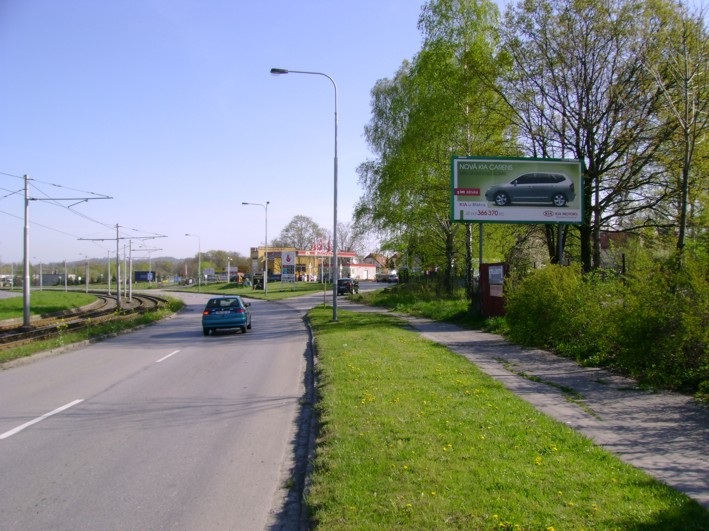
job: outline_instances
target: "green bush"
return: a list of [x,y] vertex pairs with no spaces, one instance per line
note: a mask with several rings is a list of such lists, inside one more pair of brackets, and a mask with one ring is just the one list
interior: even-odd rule
[[537,270],[524,279],[508,286],[506,308],[507,318],[511,339],[524,345],[542,348],[551,348],[563,355],[582,361],[593,359],[596,363],[603,362],[609,349],[606,340],[608,334],[606,318],[611,307],[616,303],[617,282],[605,280],[599,276],[583,276],[579,268],[553,265]]
[[623,278],[599,274],[584,274],[576,267],[550,266],[534,272],[523,279],[510,282],[507,287],[506,316],[510,339],[522,345],[549,349],[585,364],[611,365],[651,385],[696,392],[707,387],[709,378],[709,267],[705,262],[687,260],[680,269],[675,262],[649,262]]
[[679,271],[673,264],[663,263],[637,272],[628,279],[624,296],[624,304],[617,311],[614,317],[616,324],[614,341],[617,346],[617,363],[635,376],[662,387],[691,389],[696,390],[702,381],[709,379],[709,355],[706,350],[709,345],[709,285],[706,265],[689,260]]

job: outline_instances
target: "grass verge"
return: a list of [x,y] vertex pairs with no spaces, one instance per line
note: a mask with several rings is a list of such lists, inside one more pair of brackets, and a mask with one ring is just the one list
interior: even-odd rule
[[[52,291],[33,291],[31,294],[31,300],[30,315],[45,315],[65,310],[79,308],[96,301],[96,295],[74,292]],[[20,292],[17,296],[0,299],[0,320],[22,317],[24,300]]]
[[485,320],[475,313],[471,311],[469,302],[465,298],[462,290],[450,296],[445,296],[436,290],[434,286],[424,284],[412,283],[410,284],[398,284],[379,290],[361,293],[352,297],[354,301],[373,306],[385,307],[400,312],[431,319],[437,321],[446,321],[470,329],[481,329]]
[[318,352],[320,433],[307,502],[315,526],[326,529],[709,529],[709,513],[694,501],[623,462],[564,425],[540,413],[463,358],[405,328],[394,316],[341,311],[338,322],[332,322],[330,308],[320,306],[309,313]]
[[181,300],[169,298],[166,306],[154,311],[132,316],[122,317],[107,322],[103,322],[75,332],[60,333],[58,337],[49,340],[35,341],[29,344],[19,347],[0,351],[0,364],[45,351],[63,347],[75,343],[88,340],[94,340],[158,321],[181,309],[184,304]]

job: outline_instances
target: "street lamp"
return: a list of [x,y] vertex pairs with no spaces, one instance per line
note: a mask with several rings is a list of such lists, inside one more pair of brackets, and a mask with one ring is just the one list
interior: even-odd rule
[[256,203],[242,202],[242,205],[260,206],[264,208],[265,212],[265,236],[264,245],[265,249],[264,256],[265,260],[264,267],[264,296],[267,297],[268,271],[268,237],[267,239],[268,231],[268,214],[267,216],[269,201],[264,204]]
[[199,236],[195,234],[185,234],[185,236],[197,237],[198,241],[198,290],[201,290],[201,240]]
[[334,265],[333,280],[333,321],[337,321],[337,285],[339,272],[338,269],[338,258],[337,253],[338,249],[337,242],[337,206],[338,202],[337,198],[338,186],[338,152],[337,154],[338,139],[338,99],[337,86],[333,78],[326,74],[319,72],[290,70],[278,68],[271,68],[270,73],[274,75],[282,75],[291,73],[298,74],[302,74],[317,75],[325,77],[330,80],[334,88],[335,102],[334,155],[334,215],[333,238],[333,261]]

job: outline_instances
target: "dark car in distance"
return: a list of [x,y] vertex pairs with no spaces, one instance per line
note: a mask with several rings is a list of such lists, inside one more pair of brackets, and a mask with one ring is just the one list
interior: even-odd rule
[[516,203],[550,203],[557,207],[563,207],[568,203],[574,200],[575,196],[574,183],[568,176],[558,173],[535,172],[523,174],[506,184],[495,185],[489,188],[484,195],[486,199],[493,202],[498,206],[506,206]]
[[354,281],[350,278],[339,278],[337,285],[337,295],[350,294],[354,294]]
[[251,320],[250,303],[245,303],[240,296],[223,296],[211,298],[207,303],[202,314],[202,326],[204,335],[208,336],[210,332],[226,329],[239,329],[244,333],[251,328]]

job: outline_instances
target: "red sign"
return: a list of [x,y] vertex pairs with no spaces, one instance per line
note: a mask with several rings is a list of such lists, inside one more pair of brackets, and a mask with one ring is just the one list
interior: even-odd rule
[[480,196],[480,188],[455,188],[455,192],[454,190],[455,195],[460,196]]

